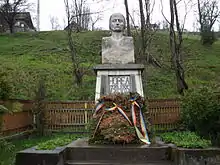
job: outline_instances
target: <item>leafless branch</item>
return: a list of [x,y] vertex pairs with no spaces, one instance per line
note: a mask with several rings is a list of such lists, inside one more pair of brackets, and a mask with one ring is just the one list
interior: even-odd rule
[[163,4],[162,0],[160,0],[161,4],[161,12],[163,16],[167,23],[171,24],[164,14],[163,9]]
[[[184,0],[185,13],[184,16],[181,30],[182,32],[184,30],[186,19],[188,14],[191,9],[192,9],[193,5],[191,5],[191,6],[188,4],[192,3],[192,0],[188,0],[187,2]],[[190,6],[190,10],[188,10],[189,6]]]
[[101,14],[97,14],[97,16],[95,17],[91,17],[92,29],[92,31],[95,30],[95,25],[98,21],[102,19],[103,16]]
[[207,34],[211,35],[213,26],[219,18],[220,16],[220,10],[218,6],[219,5],[217,0],[197,0],[198,16],[198,21],[200,25],[201,39],[203,44],[213,44],[214,40],[215,39],[209,39],[207,40],[203,38],[207,35],[205,34]]

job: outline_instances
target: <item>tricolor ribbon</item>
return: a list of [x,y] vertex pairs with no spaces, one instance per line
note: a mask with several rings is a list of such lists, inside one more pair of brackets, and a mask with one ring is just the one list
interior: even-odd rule
[[118,110],[122,115],[129,123],[131,126],[132,124],[132,123],[126,114],[123,110],[123,109],[118,106],[117,104],[113,103],[114,107],[107,109],[105,110],[109,111]]
[[[136,103],[136,99],[132,98],[130,101],[132,102],[132,106],[131,108],[132,114],[132,118],[133,122],[138,138],[143,142],[147,144],[150,144],[149,138],[148,136],[146,127],[143,115],[141,109],[141,108],[137,102]],[[141,132],[137,127],[137,123],[136,119],[135,106],[137,106],[139,110],[140,116],[140,120]]]
[[97,105],[94,113],[93,116],[94,117],[98,112],[99,111],[105,106],[104,102],[103,101],[101,102]]
[[[104,110],[107,111],[111,111],[118,110],[122,115],[129,123],[129,124],[134,126],[136,132],[139,139],[143,142],[147,144],[151,144],[150,143],[147,131],[146,126],[143,115],[141,109],[140,105],[136,102],[136,98],[134,98],[130,99],[130,100],[132,104],[131,109],[133,125],[132,123],[126,114],[121,107],[120,108],[117,104],[113,103],[114,107],[106,109]],[[141,131],[138,129],[137,124],[135,108],[135,106],[137,106],[139,110],[140,120]],[[97,105],[93,116],[94,116],[105,106],[104,101],[102,101]],[[104,114],[105,113],[103,113],[98,124],[96,129],[97,129],[99,125]]]

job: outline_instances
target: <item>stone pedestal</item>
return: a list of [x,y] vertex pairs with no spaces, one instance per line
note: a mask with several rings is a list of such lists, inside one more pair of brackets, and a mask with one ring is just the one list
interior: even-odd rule
[[95,101],[97,101],[101,96],[111,94],[109,93],[121,92],[119,93],[135,92],[139,93],[142,96],[144,96],[143,91],[142,81],[141,74],[144,69],[144,66],[140,64],[101,64],[94,67],[97,76],[96,81],[96,86]]

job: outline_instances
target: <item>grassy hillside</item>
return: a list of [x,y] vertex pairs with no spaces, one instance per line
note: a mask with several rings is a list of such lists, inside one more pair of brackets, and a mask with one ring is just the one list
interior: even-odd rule
[[[46,81],[47,93],[49,100],[69,100],[90,99],[94,99],[95,87],[95,75],[91,67],[86,74],[82,88],[78,88],[74,85],[74,81],[72,77],[71,60],[68,53],[68,49],[66,37],[66,33],[63,31],[54,31],[52,32],[28,33],[19,33],[12,35],[0,35],[0,72],[7,72],[8,74],[7,80],[13,87],[12,98],[27,99],[33,99],[36,86],[40,77],[43,77]],[[208,85],[212,86],[217,85],[220,80],[219,71],[220,73],[220,42],[215,43],[213,46],[208,48],[201,46],[198,39],[191,37],[186,37],[184,40],[184,50],[186,69],[186,79],[191,89],[202,85]],[[154,38],[152,52],[162,64],[163,68],[159,69],[152,66],[146,66],[147,81],[144,85],[147,97],[154,98],[170,98],[177,97],[175,79],[173,72],[169,69],[170,63],[170,58],[168,38],[167,34],[162,34],[158,33]],[[80,55],[83,61],[83,65],[86,67],[95,65],[101,62],[101,57],[99,53],[101,49],[101,37],[108,35],[108,32],[83,32],[74,35],[74,38],[77,42],[77,51]]]

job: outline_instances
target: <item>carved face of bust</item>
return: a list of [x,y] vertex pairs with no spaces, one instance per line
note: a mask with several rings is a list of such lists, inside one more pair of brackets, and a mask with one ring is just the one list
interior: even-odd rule
[[110,30],[114,32],[123,32],[125,28],[125,17],[120,13],[117,13],[113,14],[110,16],[109,25]]

